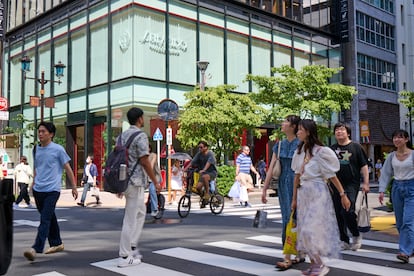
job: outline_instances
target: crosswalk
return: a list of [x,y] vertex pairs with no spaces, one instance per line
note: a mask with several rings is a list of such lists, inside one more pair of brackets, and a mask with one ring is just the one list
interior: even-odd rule
[[[301,275],[301,271],[297,269],[292,269],[282,272],[278,271],[272,263],[256,261],[262,256],[283,259],[283,254],[281,247],[281,238],[279,237],[266,235],[246,236],[243,242],[237,241],[221,240],[202,244],[212,248],[207,252],[195,248],[177,247],[172,247],[154,251],[152,253],[172,258],[173,263],[175,258],[188,262],[201,264],[232,271],[237,272],[263,276],[279,274],[288,276]],[[356,251],[343,251],[343,259],[325,259],[326,265],[332,269],[330,275],[334,275],[342,270],[349,273],[343,275],[352,275],[352,272],[363,273],[358,275],[409,276],[414,275],[414,264],[406,264],[403,269],[398,267],[395,257],[397,244],[392,243],[382,242],[371,240],[363,240],[363,244],[363,249]],[[125,268],[116,268],[117,259],[102,261],[91,264],[102,269],[109,270],[124,275],[197,275],[195,271],[189,272],[177,271],[162,267],[162,264],[149,264],[144,262],[137,266]],[[234,251],[242,254],[243,258],[240,257],[228,256],[222,252]],[[355,256],[364,257],[354,261],[347,258],[347,256]],[[384,249],[395,250],[393,254],[383,252]],[[253,241],[258,241],[260,245],[250,243]],[[382,259],[385,262],[377,262]],[[369,263],[375,260],[375,263]],[[217,250],[217,254],[213,252]],[[305,261],[309,262],[309,258]]]

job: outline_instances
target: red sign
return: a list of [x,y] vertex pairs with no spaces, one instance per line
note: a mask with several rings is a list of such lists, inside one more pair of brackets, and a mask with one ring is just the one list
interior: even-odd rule
[[2,97],[0,97],[0,111],[6,111],[8,108],[8,102],[6,98]]

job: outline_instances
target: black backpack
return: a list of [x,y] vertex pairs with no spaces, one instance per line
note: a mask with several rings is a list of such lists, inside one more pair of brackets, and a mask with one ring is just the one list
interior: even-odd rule
[[132,134],[125,145],[122,145],[121,138],[122,134],[118,137],[117,142],[114,148],[110,153],[105,163],[104,170],[104,190],[108,192],[115,193],[123,193],[127,189],[129,182],[131,176],[135,170],[139,162],[138,159],[131,172],[132,173],[128,173],[128,150],[132,142],[138,134],[139,134],[143,131],[137,131]]

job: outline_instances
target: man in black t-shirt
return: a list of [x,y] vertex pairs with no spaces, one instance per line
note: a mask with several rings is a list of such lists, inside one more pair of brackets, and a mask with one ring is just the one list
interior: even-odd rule
[[[358,231],[357,218],[355,211],[355,202],[360,188],[361,172],[363,177],[363,183],[362,190],[365,192],[369,192],[369,178],[367,158],[365,153],[360,145],[351,141],[350,138],[351,132],[350,127],[342,123],[337,123],[334,127],[334,132],[337,143],[331,146],[338,158],[340,163],[340,169],[336,174],[342,185],[351,203],[351,208],[347,211],[341,206],[341,196],[334,186],[335,185],[331,185],[333,191],[332,196],[336,214],[340,235],[340,239],[342,242],[342,249],[351,249],[355,251],[361,248],[362,236]],[[352,235],[352,244],[350,244],[350,239],[347,233],[348,228]]]

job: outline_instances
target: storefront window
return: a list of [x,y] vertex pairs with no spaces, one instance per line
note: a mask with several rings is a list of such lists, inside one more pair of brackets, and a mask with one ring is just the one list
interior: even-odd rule
[[134,51],[134,60],[139,61],[133,63],[134,69],[134,75],[154,79],[165,80],[165,43],[166,39],[165,28],[165,16],[163,14],[142,9],[139,9],[134,19],[136,26],[140,26],[140,28],[134,28],[134,39],[135,43],[133,43]]
[[[234,32],[228,32],[227,39],[227,84],[237,85],[236,91],[248,92],[248,84],[244,80],[249,72],[248,71],[248,37]],[[239,29],[243,29],[241,25]]]
[[90,76],[90,84],[91,86],[106,82],[108,81],[108,39],[107,18],[104,19],[92,24],[90,29],[91,33],[91,54],[90,69],[91,67]]
[[70,41],[71,41],[71,67],[67,67],[72,71],[70,72],[71,78],[71,87],[72,91],[84,88],[86,87],[86,79],[87,71],[86,73],[87,65],[87,53],[86,32],[84,28],[80,30],[72,33]]
[[310,64],[310,41],[306,40],[302,38],[294,37],[294,64],[294,68],[298,69],[302,68],[302,67]]
[[312,64],[324,65],[328,67],[329,66],[328,51],[328,47],[325,45],[314,42],[312,42]]
[[195,70],[196,66],[196,26],[194,22],[184,20],[178,18],[170,17],[169,32],[169,45],[170,73],[170,81],[181,83],[196,83],[196,74],[197,70]]
[[[133,61],[134,61],[133,55],[137,42],[133,43],[132,40],[132,36],[133,24],[131,11],[130,9],[114,14],[112,21],[112,59],[111,63],[112,69],[112,80],[116,80],[130,76],[132,76]],[[138,60],[136,56],[134,60]]]
[[[224,83],[224,33],[222,29],[212,27],[205,25],[200,25],[200,41],[203,42],[199,44],[200,52],[200,61],[208,61],[209,63],[206,73],[206,86],[216,86]],[[195,70],[198,70],[195,63],[194,61],[194,66]]]
[[274,67],[280,67],[283,65],[291,65],[291,35],[286,34],[281,32],[275,32],[274,37]]

